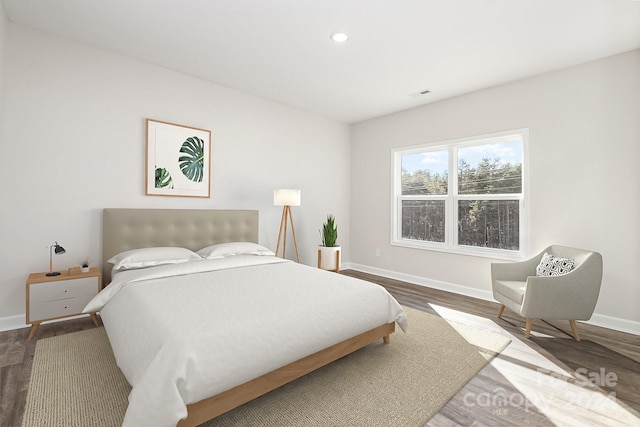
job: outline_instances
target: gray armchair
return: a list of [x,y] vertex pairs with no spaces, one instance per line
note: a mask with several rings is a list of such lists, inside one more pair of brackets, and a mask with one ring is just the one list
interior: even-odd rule
[[[532,318],[569,320],[575,340],[580,341],[576,320],[589,320],[593,313],[598,297],[601,284],[603,267],[601,255],[597,252],[556,245],[551,245],[534,257],[522,262],[491,264],[492,287],[494,297],[500,304],[498,317],[502,316],[505,307],[526,318],[525,337],[529,338]],[[573,258],[575,262],[574,267],[569,273],[557,276],[536,276],[536,269],[542,258],[544,252],[563,258]]]

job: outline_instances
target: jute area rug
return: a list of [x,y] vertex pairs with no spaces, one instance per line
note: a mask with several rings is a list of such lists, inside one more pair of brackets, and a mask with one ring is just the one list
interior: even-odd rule
[[[508,345],[510,340],[504,336],[446,320],[405,307],[409,318],[409,331],[405,334],[398,329],[392,336],[390,345],[375,343],[204,424],[208,427],[233,426],[368,426],[419,426],[424,424],[484,366]],[[130,387],[116,365],[104,328],[93,329],[40,340],[37,343],[22,427],[56,427],[121,426]]]

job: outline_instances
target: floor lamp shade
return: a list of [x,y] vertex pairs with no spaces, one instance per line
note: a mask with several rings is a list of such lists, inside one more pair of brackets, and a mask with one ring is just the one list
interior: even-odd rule
[[291,189],[275,189],[274,192],[274,206],[300,206],[301,202],[301,190]]
[[283,206],[282,215],[276,250],[276,257],[278,254],[282,240],[282,258],[285,258],[286,254],[286,243],[287,225],[290,223],[294,240],[297,262],[300,262],[296,234],[291,210],[291,206],[300,206],[301,202],[301,191],[294,189],[276,189],[274,192],[274,206]]

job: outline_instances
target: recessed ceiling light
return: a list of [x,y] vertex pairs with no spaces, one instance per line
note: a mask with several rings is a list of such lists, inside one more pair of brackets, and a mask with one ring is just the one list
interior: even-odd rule
[[337,43],[342,43],[348,40],[349,36],[346,32],[337,31],[332,33],[331,32],[330,39]]

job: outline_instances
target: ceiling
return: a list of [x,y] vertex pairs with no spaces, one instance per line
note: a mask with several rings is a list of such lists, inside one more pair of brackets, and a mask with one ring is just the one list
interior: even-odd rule
[[[10,21],[138,59],[347,123],[353,123],[485,88],[640,48],[640,1],[624,0],[4,0],[5,13]],[[337,44],[329,39],[330,34],[338,29],[351,35],[347,43]]]

